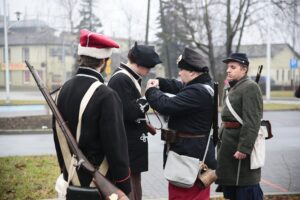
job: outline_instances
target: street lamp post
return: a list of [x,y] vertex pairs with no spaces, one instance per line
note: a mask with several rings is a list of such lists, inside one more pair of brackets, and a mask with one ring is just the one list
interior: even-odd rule
[[[7,11],[6,0],[3,0],[4,19],[4,44],[5,62],[5,73],[6,97],[6,104],[9,104],[10,102],[10,76],[9,67],[8,50],[8,29],[12,26],[8,26],[7,15]],[[20,12],[16,12],[18,22],[20,19]]]
[[10,90],[10,84],[9,69],[8,52],[8,40],[7,31],[8,33],[7,17],[6,8],[7,10],[6,4],[6,0],[3,0],[4,16],[4,42],[5,60],[5,66],[6,74],[5,72],[6,90],[6,103],[9,104],[10,102],[10,94],[9,96]]

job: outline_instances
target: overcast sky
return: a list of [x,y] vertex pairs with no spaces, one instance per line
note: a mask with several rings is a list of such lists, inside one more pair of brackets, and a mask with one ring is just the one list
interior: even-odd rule
[[[147,6],[148,0],[97,0],[96,14],[100,19],[103,25],[103,33],[112,37],[128,38],[129,34],[129,22],[128,17],[131,17],[131,38],[134,40],[139,40],[144,41],[145,37]],[[16,18],[14,13],[19,10],[22,14],[21,19],[41,19],[47,22],[50,26],[60,30],[68,30],[68,24],[63,14],[63,8],[59,5],[60,0],[6,0],[8,7],[11,19],[15,20]],[[157,20],[159,9],[159,0],[151,0],[149,38],[152,41],[156,39],[155,35],[158,30],[158,25]],[[243,35],[242,44],[255,44],[266,43],[266,35],[262,35],[254,25],[250,30],[246,30]],[[280,24],[273,24],[272,33],[272,42],[276,43],[291,42],[291,36],[285,27]],[[273,29],[275,27],[281,27],[287,34],[281,34]],[[1,4],[0,9],[1,14],[3,14],[3,0],[0,0]],[[299,51],[300,46],[297,42],[296,48]],[[79,13],[77,10],[76,14],[78,19]],[[262,27],[258,29],[265,28],[266,27]],[[297,39],[299,35],[297,34]]]
[[[145,40],[146,17],[147,13],[147,0],[98,0],[96,10],[99,10],[95,13],[100,19],[103,25],[104,34],[120,37],[128,38],[129,32],[128,28],[129,26],[129,19],[125,16],[131,17],[131,37],[140,40]],[[41,19],[46,21],[50,26],[60,30],[66,30],[68,25],[63,14],[63,8],[59,6],[59,0],[6,0],[10,15],[10,19],[15,20],[16,18],[14,13],[18,11],[22,13],[21,19]],[[155,37],[155,30],[158,26],[157,21],[159,0],[151,0],[149,37],[153,40]],[[3,14],[3,0],[0,0],[1,4],[1,14]],[[79,12],[76,12],[77,16],[79,16]]]

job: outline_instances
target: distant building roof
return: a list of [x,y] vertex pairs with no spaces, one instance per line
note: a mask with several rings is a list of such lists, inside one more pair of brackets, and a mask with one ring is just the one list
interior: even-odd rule
[[[267,47],[266,43],[261,45],[242,45],[240,48],[240,52],[244,52],[247,53],[249,58],[264,57],[266,57]],[[296,52],[294,50],[288,43],[283,43],[281,44],[271,44],[271,57],[278,54],[279,53],[287,47],[288,48],[293,52],[299,57],[299,54]]]
[[[255,44],[253,45],[241,45],[239,51],[247,54],[249,58],[255,58],[262,57],[266,57],[266,48],[267,48],[266,44]],[[283,43],[281,44],[271,44],[271,57],[278,54],[279,53],[285,48],[289,48],[292,52],[294,52],[296,56],[300,58],[300,55],[296,52],[294,50],[288,43]],[[222,57],[226,57],[225,54],[225,47],[216,47],[216,55],[220,55],[217,57],[221,58]],[[234,45],[232,49],[234,49],[237,47],[235,46]]]
[[[24,20],[20,21],[10,21],[9,25],[13,25],[9,28],[8,33],[8,42],[9,46],[24,45],[60,45],[64,42],[65,45],[69,45],[70,43],[70,39],[66,38],[63,42],[63,37],[59,37],[55,36],[55,29],[52,28],[47,25],[48,24],[43,21],[39,20]],[[0,21],[0,38],[4,37],[4,26],[3,21]],[[4,40],[2,39],[0,41],[0,46],[4,46]]]
[[[45,31],[33,32],[27,32],[23,33],[19,32],[10,32],[8,35],[8,44],[9,46],[24,45],[55,45],[62,44],[62,39],[58,37],[55,36],[52,31],[43,30]],[[0,40],[0,46],[3,46],[4,44],[4,40]],[[3,34],[4,33],[0,34],[0,37],[4,38]]]
[[[28,20],[12,21],[8,21],[8,25],[10,28],[10,30],[20,29],[35,28],[50,28],[47,24],[46,22],[36,19],[32,20]],[[3,19],[0,19],[0,30],[3,30],[4,28],[4,23]]]

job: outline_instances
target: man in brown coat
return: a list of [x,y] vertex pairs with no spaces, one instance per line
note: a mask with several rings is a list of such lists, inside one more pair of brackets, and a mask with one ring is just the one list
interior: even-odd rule
[[223,122],[219,132],[219,138],[217,162],[218,162],[216,171],[218,178],[217,183],[222,185],[223,192],[226,199],[235,200],[263,200],[263,193],[259,184],[261,177],[261,168],[255,169],[250,169],[250,156],[254,146],[255,141],[257,137],[263,112],[263,101],[261,92],[258,85],[247,76],[249,62],[246,54],[240,53],[233,53],[226,59],[222,61],[227,64],[227,79],[230,86],[225,92],[232,107],[237,114],[242,120],[244,124],[240,124],[237,119],[230,110],[228,103],[224,103],[224,107],[222,111],[221,116]]

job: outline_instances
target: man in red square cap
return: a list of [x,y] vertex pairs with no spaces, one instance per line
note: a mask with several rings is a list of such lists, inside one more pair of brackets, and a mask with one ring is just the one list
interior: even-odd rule
[[[107,61],[112,54],[112,48],[119,48],[118,44],[106,36],[86,30],[81,30],[80,35],[80,43],[78,47],[79,63],[79,67],[76,75],[65,83],[62,87],[56,100],[58,108],[82,151],[92,164],[97,168],[101,169],[101,173],[109,179],[113,183],[127,194],[131,191],[129,162],[127,142],[123,120],[123,113],[121,101],[117,93],[104,84],[104,80],[101,74],[105,69]],[[74,186],[91,188],[92,176],[86,172],[83,168],[79,168],[74,175],[70,175],[71,182],[66,195],[67,199],[77,199],[73,194],[78,192]],[[66,157],[71,156],[65,151],[58,133],[60,129],[54,124],[54,139],[60,168],[64,176],[64,180],[68,180],[68,174],[71,174],[69,168],[72,168],[72,163],[66,161]],[[99,199],[99,197],[90,196],[91,191],[86,193],[80,192],[81,198],[88,199]]]

